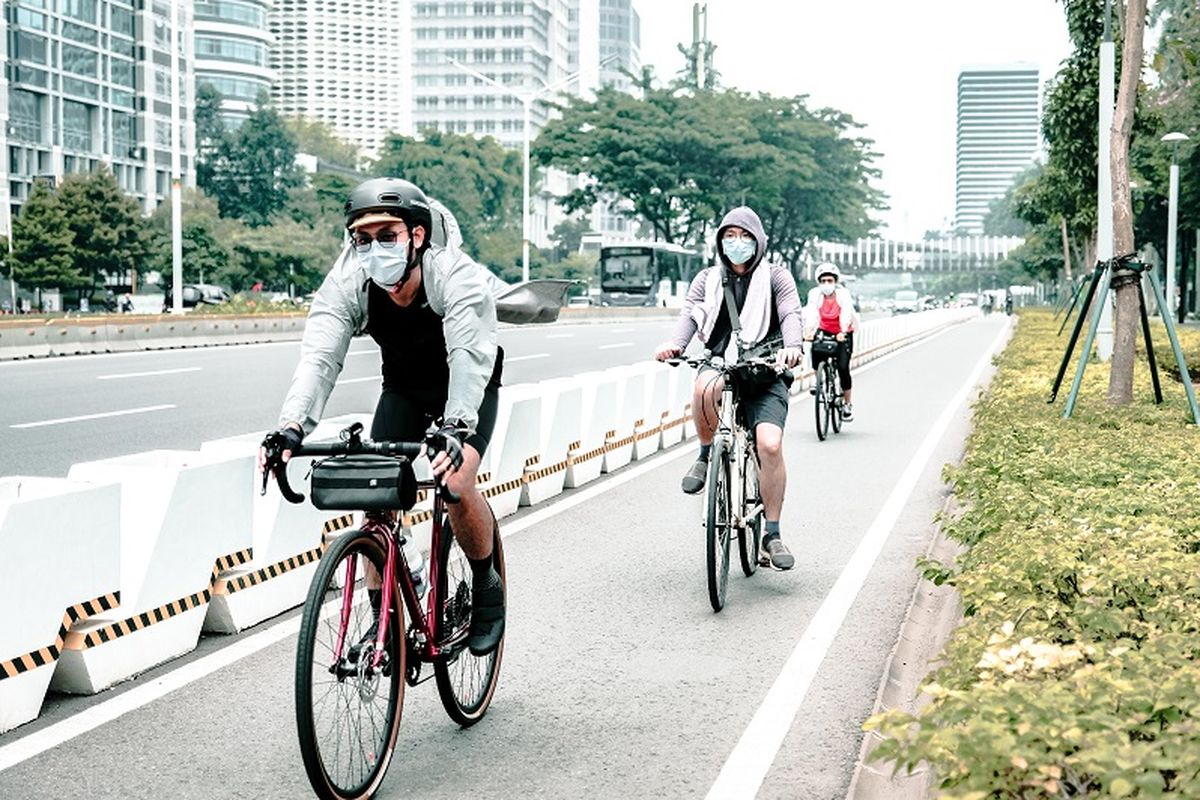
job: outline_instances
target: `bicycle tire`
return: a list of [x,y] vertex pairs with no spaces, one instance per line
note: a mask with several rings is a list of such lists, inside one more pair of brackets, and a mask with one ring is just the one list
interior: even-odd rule
[[829,418],[828,413],[829,398],[825,384],[825,372],[828,362],[824,361],[817,370],[814,379],[815,396],[814,403],[815,420],[817,436],[819,441],[824,441],[828,433]]
[[[758,569],[763,515],[761,511],[753,520],[744,522],[739,537],[739,555],[742,571],[746,577],[751,577]],[[744,520],[747,510],[759,502],[758,465],[753,445],[747,441],[744,457],[744,462],[741,470],[743,507],[741,516]]]
[[706,535],[706,550],[707,584],[710,603],[715,612],[721,611],[725,603],[730,554],[731,520],[731,505],[729,475],[729,454],[723,441],[719,438],[714,440],[710,457],[705,531]]
[[[337,538],[321,558],[305,601],[298,639],[295,680],[295,704],[299,744],[306,772],[316,796],[329,800],[356,800],[370,797],[378,790],[394,753],[403,705],[405,660],[403,609],[397,592],[388,621],[386,667],[373,675],[364,675],[368,658],[351,659],[347,654],[353,643],[359,642],[373,618],[365,587],[366,566],[361,559],[357,564],[353,594],[359,595],[343,640],[343,654],[335,654],[343,597],[347,558],[366,559],[383,575],[387,554],[375,534],[357,531]],[[360,711],[366,705],[381,711],[364,720]],[[385,687],[388,691],[381,709],[373,702]],[[358,706],[358,725],[345,722]],[[331,734],[337,741],[324,743],[324,733]],[[315,696],[323,686],[327,690],[319,697]],[[333,762],[345,758],[346,764]]]
[[830,378],[830,395],[832,399],[830,405],[830,410],[831,426],[835,434],[839,434],[842,426],[842,395],[840,383],[835,370],[830,370],[829,374]]
[[[471,727],[484,716],[495,692],[504,648],[504,637],[494,652],[481,657],[471,653],[465,643],[465,634],[470,622],[472,576],[470,564],[454,537],[449,522],[446,518],[443,524],[438,566],[439,597],[443,598],[439,628],[443,642],[449,642],[448,651],[434,663],[435,680],[441,701],[448,716],[462,727]],[[507,583],[502,542],[497,528],[493,522],[493,566]]]

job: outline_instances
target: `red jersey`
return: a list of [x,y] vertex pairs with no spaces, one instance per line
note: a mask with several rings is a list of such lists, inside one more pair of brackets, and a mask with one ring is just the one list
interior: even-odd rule
[[819,329],[831,334],[838,334],[843,332],[840,325],[840,320],[841,308],[837,301],[835,293],[823,298],[819,310]]

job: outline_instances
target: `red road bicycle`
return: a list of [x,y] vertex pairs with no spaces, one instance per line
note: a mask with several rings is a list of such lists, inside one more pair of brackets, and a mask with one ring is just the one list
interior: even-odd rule
[[[445,711],[457,723],[467,728],[484,717],[496,688],[504,644],[482,658],[471,654],[466,644],[472,608],[472,568],[450,529],[445,505],[458,499],[443,484],[416,480],[407,461],[422,455],[422,443],[364,441],[360,437],[362,426],[357,423],[342,432],[342,442],[301,445],[292,455],[328,457],[319,464],[328,481],[353,483],[361,479],[363,463],[374,464],[381,475],[398,476],[387,479],[412,484],[398,487],[380,479],[380,496],[399,497],[409,510],[418,490],[434,491],[427,594],[421,597],[409,569],[402,526],[385,515],[333,539],[320,560],[303,608],[296,661],[295,700],[299,743],[306,771],[316,795],[333,800],[369,798],[379,789],[395,749],[406,687],[423,682],[422,667],[429,663]],[[304,496],[293,491],[277,457],[269,453],[266,479],[273,471],[283,497],[294,503],[304,502]],[[368,597],[368,582],[380,585],[379,624],[371,636],[375,613]],[[493,557],[495,569],[504,577],[504,556],[498,530],[494,525]]]

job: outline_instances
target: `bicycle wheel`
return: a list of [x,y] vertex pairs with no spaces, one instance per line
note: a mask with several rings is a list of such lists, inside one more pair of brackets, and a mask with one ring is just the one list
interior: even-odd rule
[[826,361],[817,369],[814,379],[815,396],[814,406],[816,430],[819,441],[824,441],[828,433],[829,419],[828,413],[830,398],[825,382]]
[[[739,556],[743,573],[748,577],[757,572],[759,552],[761,544],[762,514],[761,510],[753,519],[745,522],[739,536]],[[747,511],[760,502],[759,495],[758,468],[756,456],[752,445],[747,443],[741,472],[743,505],[742,516],[744,520]]]
[[[312,787],[319,797],[334,800],[369,797],[378,789],[392,757],[398,733],[404,693],[403,611],[397,595],[387,621],[386,649],[380,669],[372,668],[373,644],[356,654],[349,652],[364,636],[374,620],[365,580],[368,562],[382,575],[386,559],[384,547],[374,535],[356,531],[337,538],[322,557],[305,602],[299,634],[295,679],[296,721],[303,762]],[[350,601],[347,629],[341,633],[341,619],[346,599]]]
[[706,546],[707,580],[709,598],[714,611],[721,611],[725,602],[729,563],[731,530],[729,466],[729,454],[723,441],[719,438],[714,440],[710,457],[708,484],[706,526]]
[[[503,637],[496,650],[483,657],[472,655],[465,642],[470,622],[472,603],[471,593],[472,575],[470,563],[453,535],[447,519],[444,525],[438,564],[438,592],[443,601],[439,627],[444,655],[434,663],[434,672],[439,695],[446,712],[460,726],[469,727],[479,721],[487,711],[496,688],[504,647]],[[503,549],[498,529],[494,524],[493,545],[493,566],[507,582]]]
[[842,395],[840,381],[837,377],[836,370],[830,370],[830,395],[831,399],[830,408],[830,415],[832,428],[835,433],[840,433],[842,425]]

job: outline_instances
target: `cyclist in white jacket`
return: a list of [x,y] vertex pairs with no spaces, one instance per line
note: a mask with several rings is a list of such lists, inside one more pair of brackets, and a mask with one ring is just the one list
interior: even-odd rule
[[[840,282],[840,269],[835,265],[827,262],[819,265],[816,270],[817,285],[810,290],[803,311],[805,341],[810,341],[819,336],[833,337],[838,343],[836,365],[843,392],[842,421],[853,421],[853,411],[851,403],[852,387],[850,364],[853,348],[853,335],[859,324],[859,316],[854,307],[852,295]],[[812,363],[814,370],[825,360],[833,356],[818,353],[812,350]]]

